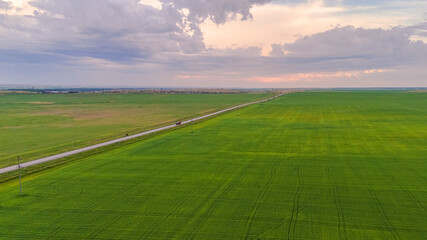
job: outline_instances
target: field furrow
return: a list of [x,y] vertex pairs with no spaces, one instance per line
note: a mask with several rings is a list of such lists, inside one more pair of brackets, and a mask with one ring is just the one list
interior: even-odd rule
[[412,239],[425,239],[427,232],[426,221],[427,187],[427,94],[398,91],[325,91],[321,92],[302,92],[285,95],[270,102],[254,105],[187,127],[97,154],[77,161],[73,161],[35,174],[23,176],[23,196],[19,196],[19,180],[11,180],[0,184],[0,239],[226,239]]

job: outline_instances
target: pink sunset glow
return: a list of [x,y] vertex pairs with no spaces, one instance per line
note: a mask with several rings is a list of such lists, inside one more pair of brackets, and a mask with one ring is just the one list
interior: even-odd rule
[[0,0],[0,84],[46,85],[61,86],[116,86],[147,87],[151,86],[226,87],[267,87],[378,86],[427,86],[427,30],[426,16],[427,2],[419,1],[343,1],[321,0],[296,1],[252,0],[204,1],[200,0],[103,0],[83,1],[61,0]]

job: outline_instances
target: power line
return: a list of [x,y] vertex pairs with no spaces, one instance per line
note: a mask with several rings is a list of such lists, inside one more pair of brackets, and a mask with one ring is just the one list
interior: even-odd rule
[[21,197],[23,195],[22,188],[21,172],[20,158],[18,154],[18,161],[19,177],[20,193]]

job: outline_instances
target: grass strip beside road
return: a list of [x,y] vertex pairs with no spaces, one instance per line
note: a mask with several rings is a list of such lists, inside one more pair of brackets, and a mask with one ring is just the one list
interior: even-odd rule
[[31,175],[25,175],[22,180],[24,196],[19,195],[19,183],[17,179],[0,184],[0,239],[237,239],[424,239],[427,234],[427,214],[426,210],[427,188],[427,148],[426,93],[411,93],[395,91],[350,91],[346,92],[307,92],[286,95],[276,100],[250,106],[194,125],[193,129],[186,127],[97,154]]
[[89,146],[130,135],[165,126],[193,117],[197,117],[236,105],[270,97],[272,93],[247,94],[127,94],[82,93],[78,94],[11,94],[0,94],[0,168],[15,165],[18,154],[24,163],[25,162]]
[[[212,113],[192,119],[193,118],[186,120],[179,125],[172,125],[163,127],[163,129],[158,129],[150,130],[148,134],[140,133],[135,135],[139,135],[144,134],[141,136],[130,136],[126,137],[122,140],[120,139],[116,139],[120,141],[114,143],[103,146],[97,147],[93,149],[83,151],[72,155],[50,160],[45,162],[39,163],[25,167],[21,167],[21,172],[24,174],[30,174],[34,173],[73,161],[81,159],[97,154],[113,149],[136,142],[161,134],[175,130],[185,127],[191,126],[198,123],[221,115],[230,112],[235,111],[248,106],[259,103],[270,101],[283,95],[284,94],[280,94],[273,97],[253,102],[243,104],[239,105],[226,109],[221,110],[217,112]],[[12,166],[15,170],[7,172],[0,174],[0,182],[7,181],[19,177],[19,172],[18,166]]]

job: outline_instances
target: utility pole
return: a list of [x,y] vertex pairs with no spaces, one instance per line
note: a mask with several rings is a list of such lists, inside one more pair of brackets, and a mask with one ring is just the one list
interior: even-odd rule
[[191,133],[193,133],[193,115],[191,115]]
[[20,158],[18,154],[18,162],[19,176],[20,193],[21,197],[23,195],[22,190],[22,186],[21,173]]

